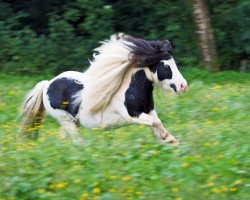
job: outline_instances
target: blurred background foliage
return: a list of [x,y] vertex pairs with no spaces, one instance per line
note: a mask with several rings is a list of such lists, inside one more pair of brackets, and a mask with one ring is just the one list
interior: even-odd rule
[[[88,59],[92,58],[93,48],[97,47],[99,41],[106,39],[112,34],[118,32],[122,32],[147,39],[168,39],[172,42],[174,49],[174,55],[180,67],[193,67],[199,65],[199,48],[195,24],[193,19],[192,0],[139,0],[135,1],[131,0],[124,1],[120,0],[96,0],[92,1],[86,0],[32,0],[28,1],[8,0],[4,0],[0,2],[0,72],[19,74],[28,74],[32,75],[41,74],[56,74],[68,70],[83,70],[89,66]],[[250,17],[249,19],[250,4],[250,0],[231,0],[227,1],[219,0],[206,0],[211,16],[211,20],[214,31],[220,66],[220,70],[234,70],[249,71],[250,39]]]

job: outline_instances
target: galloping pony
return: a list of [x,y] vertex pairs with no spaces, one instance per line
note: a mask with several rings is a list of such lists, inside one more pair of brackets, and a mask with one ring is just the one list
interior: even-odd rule
[[61,74],[50,80],[45,80],[38,83],[27,96],[22,111],[22,122],[19,132],[21,136],[25,136],[34,131],[38,130],[43,119],[45,111],[58,121],[61,126],[61,133],[64,138],[68,132],[75,144],[83,144],[84,142],[77,130],[78,123],[88,128],[103,128],[121,125],[132,124],[143,124],[151,126],[154,133],[161,142],[176,143],[176,139],[164,128],[154,108],[153,91],[155,85],[158,85],[165,90],[177,93],[185,92],[187,88],[187,83],[179,71],[172,55],[172,48],[169,40],[161,41],[150,41],[137,38],[119,33],[121,34],[112,35],[109,40],[103,41],[99,47],[95,49],[93,61],[90,62],[90,66],[84,73],[73,71],[68,71]]

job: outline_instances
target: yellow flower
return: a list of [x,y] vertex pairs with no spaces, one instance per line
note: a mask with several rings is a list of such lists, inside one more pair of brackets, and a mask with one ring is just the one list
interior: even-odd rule
[[217,176],[216,175],[212,175],[208,178],[211,179],[212,179],[212,180],[217,178]]
[[85,192],[81,195],[80,200],[86,200],[87,199],[89,195],[88,192]]
[[227,110],[228,108],[228,106],[224,106],[220,109],[223,110]]
[[205,125],[209,125],[212,124],[212,121],[208,119],[208,121],[207,119],[204,123]]
[[81,179],[77,178],[76,180],[75,178],[73,182],[76,183],[80,183],[81,181]]
[[52,189],[56,188],[56,185],[55,184],[51,184],[47,187],[50,189]]
[[93,194],[94,193],[96,194],[101,193],[101,189],[99,188],[94,188],[93,190]]
[[59,189],[63,188],[67,186],[67,183],[65,182],[60,182],[62,183],[57,183],[56,186],[56,188],[60,188]]
[[8,95],[12,95],[16,93],[17,92],[13,90],[9,90],[11,91],[8,91]]
[[202,156],[200,154],[198,154],[194,156],[196,157],[194,158],[200,159]]
[[153,155],[157,155],[159,152],[160,151],[153,150],[149,152]]
[[235,187],[231,187],[230,190],[232,192],[236,192],[237,190],[237,188]]
[[238,180],[233,183],[234,186],[238,186],[242,184],[242,180]]
[[214,183],[213,182],[209,182],[208,181],[207,186],[211,187],[209,186],[214,186]]
[[202,145],[205,146],[209,146],[212,145],[208,142],[206,142]]
[[93,187],[99,186],[100,184],[101,183],[97,181],[93,183]]
[[109,192],[112,193],[116,192],[116,189],[109,189]]
[[221,191],[221,190],[217,188],[213,188],[212,187],[211,192],[216,193],[220,193]]
[[203,134],[204,132],[205,131],[200,129],[195,132],[198,134]]
[[38,193],[44,193],[45,191],[45,189],[44,188],[40,188],[36,191],[38,191]]
[[128,193],[132,193],[134,190],[130,188],[130,189],[127,190]]
[[213,86],[212,89],[213,90],[217,90],[222,88],[222,86],[217,84]]
[[96,130],[102,130],[102,128],[97,128],[99,127],[95,128],[92,128],[90,129],[95,131]]
[[177,188],[172,188],[172,190],[171,188],[172,192],[176,193],[180,190]]
[[134,193],[138,196],[142,195],[142,192],[138,191]]
[[218,159],[223,158],[223,155],[219,154],[221,155],[217,155],[216,158]]
[[187,163],[183,163],[182,162],[181,167],[187,167],[191,164]]
[[93,196],[93,200],[97,200],[100,199],[100,196]]
[[217,107],[213,107],[211,110],[215,112],[219,110],[219,108]]
[[129,181],[131,178],[132,177],[126,176],[121,179],[124,181]]
[[112,175],[108,177],[111,179],[116,179],[118,177],[116,176]]
[[228,188],[224,185],[222,185],[221,188],[222,191],[228,191]]

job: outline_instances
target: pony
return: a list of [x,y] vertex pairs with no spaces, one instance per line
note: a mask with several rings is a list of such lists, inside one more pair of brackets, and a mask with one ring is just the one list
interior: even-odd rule
[[161,41],[157,40],[151,41],[145,40],[120,33],[111,36],[109,40],[104,40],[98,48],[94,49],[93,59],[90,63],[89,67],[85,72],[67,71],[62,73],[50,80],[45,80],[37,83],[25,99],[21,114],[22,120],[19,131],[20,136],[26,136],[31,132],[38,131],[46,112],[58,121],[61,126],[61,134],[64,138],[68,133],[75,144],[82,145],[84,141],[77,130],[78,125],[80,124],[88,128],[107,128],[117,126],[122,126],[128,124],[142,124],[151,126],[154,133],[160,142],[169,143],[178,143],[174,136],[165,129],[154,108],[153,90],[154,86],[158,85],[165,91],[171,91],[174,93],[182,93],[186,91],[187,87],[187,82],[179,71],[172,54],[172,48],[171,43],[167,40]]

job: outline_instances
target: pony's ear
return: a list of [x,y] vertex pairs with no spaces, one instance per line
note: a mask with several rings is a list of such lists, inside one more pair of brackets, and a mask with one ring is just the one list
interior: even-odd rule
[[170,42],[168,41],[170,40],[166,40],[162,41],[162,44],[161,51],[166,52],[170,52],[168,53],[172,54],[172,46]]
[[172,50],[172,46],[169,40],[165,40],[163,41],[162,42],[162,48],[166,50]]

